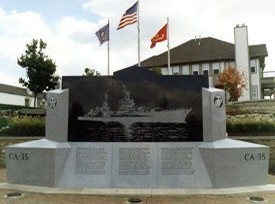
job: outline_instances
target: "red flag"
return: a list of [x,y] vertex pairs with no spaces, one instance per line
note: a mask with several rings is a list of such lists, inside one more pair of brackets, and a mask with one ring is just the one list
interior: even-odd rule
[[156,44],[156,43],[161,42],[167,40],[167,24],[165,24],[165,26],[159,31],[158,32],[151,40],[151,44],[150,48],[154,48]]

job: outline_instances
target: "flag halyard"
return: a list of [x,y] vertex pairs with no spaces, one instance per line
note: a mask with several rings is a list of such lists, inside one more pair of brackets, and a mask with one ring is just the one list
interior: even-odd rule
[[117,30],[124,28],[125,26],[133,24],[137,22],[137,12],[138,2],[137,2],[127,10],[123,15],[118,26]]

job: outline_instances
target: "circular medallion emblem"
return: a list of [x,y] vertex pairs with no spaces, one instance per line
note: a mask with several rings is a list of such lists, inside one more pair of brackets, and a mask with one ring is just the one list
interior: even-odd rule
[[223,106],[223,98],[220,94],[216,94],[214,97],[214,103],[215,107],[220,108]]
[[51,96],[48,101],[48,104],[49,108],[54,109],[55,108],[57,104],[57,100],[55,96]]
[[102,41],[106,41],[107,39],[108,34],[103,31],[104,32],[101,32],[100,36]]

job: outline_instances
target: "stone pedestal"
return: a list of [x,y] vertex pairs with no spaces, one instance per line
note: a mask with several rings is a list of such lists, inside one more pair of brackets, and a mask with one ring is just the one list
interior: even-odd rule
[[68,116],[69,90],[55,90],[47,93],[47,98],[46,119],[46,138],[57,142],[67,142],[68,140]]
[[61,177],[68,157],[70,153],[70,145],[67,143],[61,143],[50,141],[46,139],[34,141],[18,144],[12,145],[6,148],[7,173],[8,181],[9,183],[42,186],[54,187],[58,186]]
[[58,143],[44,139],[38,141],[30,142],[9,146],[6,151],[8,179],[8,183],[54,187],[77,188],[188,188],[219,188],[243,186],[258,185],[264,185],[267,181],[269,154],[269,150],[266,146],[227,139],[209,143],[196,142],[174,143],[85,143],[81,142],[77,143]]
[[233,187],[240,186],[244,186],[263,185],[267,183],[267,179],[269,158],[269,148],[263,145],[254,144],[246,142],[238,141],[230,139],[224,139],[215,142],[207,143],[203,143],[200,147],[200,151],[204,161],[207,171],[212,183],[213,187],[218,188]]
[[224,91],[216,89],[203,89],[203,125],[204,133],[203,142],[116,142],[112,143],[72,142],[67,142],[68,102],[68,91],[58,91],[50,92],[48,96],[47,124],[46,139],[9,146],[6,150],[6,157],[8,177],[8,183],[55,187],[78,188],[201,188],[219,188],[267,184],[267,180],[269,157],[269,148],[266,146],[233,140],[226,138]]
[[213,142],[226,138],[226,124],[225,103],[225,94],[223,90],[219,89],[210,88],[208,89],[203,88],[202,90],[203,102],[202,107],[203,105],[203,141],[206,142]]

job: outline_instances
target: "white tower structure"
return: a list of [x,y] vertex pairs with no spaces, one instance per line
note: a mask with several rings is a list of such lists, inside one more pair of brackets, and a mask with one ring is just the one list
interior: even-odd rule
[[237,25],[234,29],[235,45],[235,58],[236,68],[240,70],[240,71],[244,73],[246,80],[247,83],[246,88],[243,92],[243,96],[239,98],[239,101],[251,100],[251,90],[250,75],[249,56],[248,37],[248,32],[247,28],[248,27],[243,24],[241,26]]

